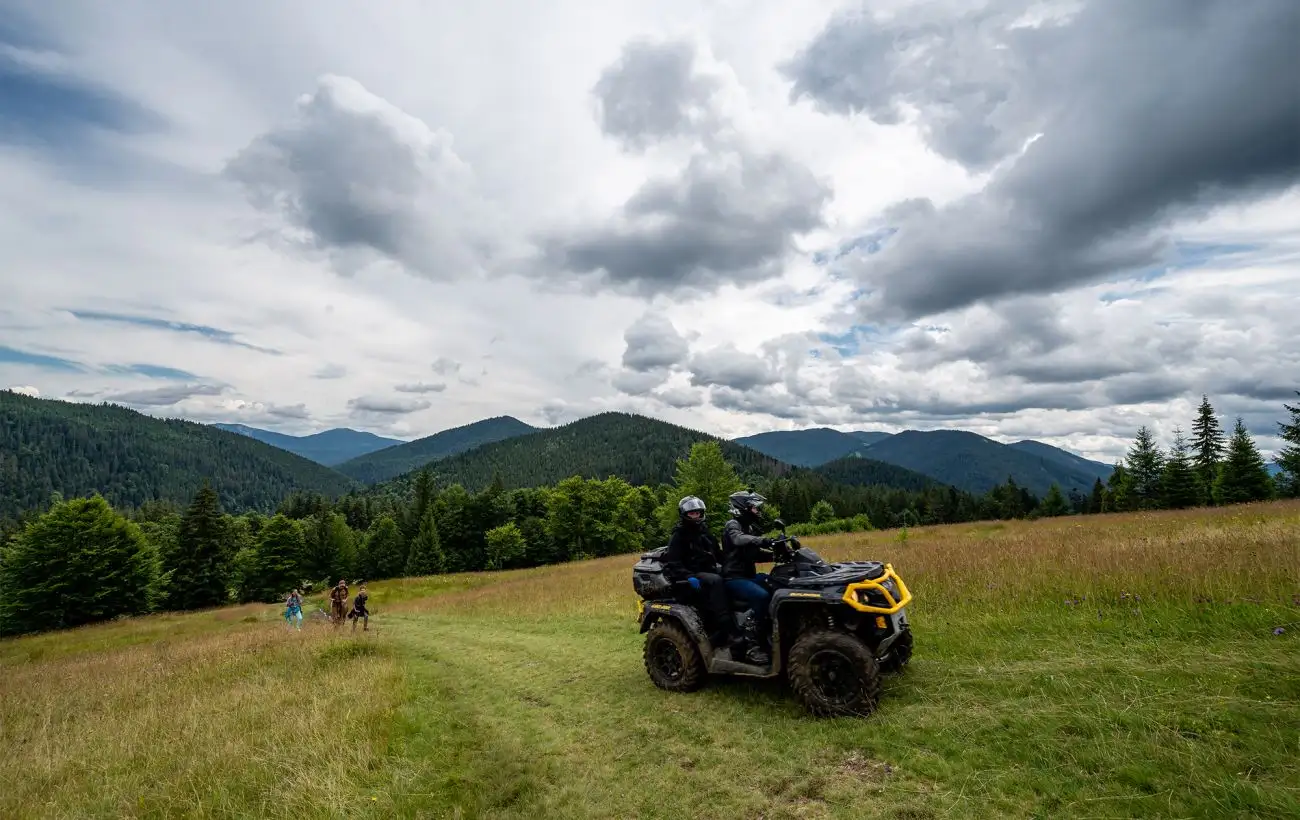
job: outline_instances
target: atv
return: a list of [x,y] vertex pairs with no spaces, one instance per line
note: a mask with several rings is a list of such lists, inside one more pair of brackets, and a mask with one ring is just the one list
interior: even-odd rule
[[[698,595],[686,582],[673,583],[664,576],[661,561],[667,546],[643,553],[633,569],[634,588],[639,596],[640,633],[646,634],[643,663],[654,685],[670,692],[691,692],[702,686],[708,673],[772,679],[785,672],[797,698],[812,715],[823,717],[870,714],[878,705],[881,674],[901,671],[911,658],[913,641],[905,609],[913,597],[891,565],[870,560],[830,563],[786,533],[782,520],[773,521],[782,534],[773,541],[774,565],[763,584],[773,593],[769,604],[770,662],[764,666],[734,659],[728,647],[711,645]],[[729,608],[739,630],[753,614],[743,600],[732,600]]]

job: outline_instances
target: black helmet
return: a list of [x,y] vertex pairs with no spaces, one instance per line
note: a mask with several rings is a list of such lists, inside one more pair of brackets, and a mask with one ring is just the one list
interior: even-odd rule
[[706,519],[706,505],[701,499],[695,496],[686,496],[680,500],[678,506],[679,518],[683,524],[694,525],[702,525]]
[[762,513],[761,508],[766,500],[763,496],[751,490],[735,492],[729,496],[730,508],[730,513],[739,519],[754,522],[761,520]]

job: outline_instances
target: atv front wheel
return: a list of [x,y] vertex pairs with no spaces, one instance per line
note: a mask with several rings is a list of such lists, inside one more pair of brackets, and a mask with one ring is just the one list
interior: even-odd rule
[[879,665],[881,673],[892,674],[901,672],[904,666],[910,661],[913,651],[913,635],[910,629],[902,632],[891,646],[884,660]]
[[811,713],[819,717],[866,716],[876,709],[880,694],[879,670],[871,650],[854,636],[841,632],[819,630],[803,634],[790,648],[788,672],[791,684],[798,699]]
[[703,682],[704,674],[703,660],[698,649],[687,633],[675,623],[660,621],[652,626],[647,635],[643,651],[645,667],[653,683],[661,689],[676,692],[689,692],[698,689]]

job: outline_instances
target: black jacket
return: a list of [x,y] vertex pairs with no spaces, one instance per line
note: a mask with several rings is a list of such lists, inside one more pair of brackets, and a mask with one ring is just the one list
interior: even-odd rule
[[773,555],[770,540],[761,536],[748,533],[738,520],[733,517],[724,527],[722,540],[723,558],[722,576],[727,579],[736,578],[753,579],[757,573],[756,563],[760,560],[773,560]]
[[664,567],[665,575],[670,581],[680,581],[699,572],[718,573],[720,553],[717,543],[708,532],[706,528],[687,528],[679,522],[673,529],[667,549],[661,561]]

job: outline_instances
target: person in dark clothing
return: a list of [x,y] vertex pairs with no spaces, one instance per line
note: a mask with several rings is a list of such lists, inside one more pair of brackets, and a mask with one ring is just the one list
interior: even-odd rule
[[687,583],[699,593],[706,610],[705,614],[711,630],[710,640],[716,647],[735,643],[739,638],[729,611],[727,595],[719,569],[720,552],[717,544],[706,528],[706,504],[696,496],[688,496],[681,499],[678,505],[679,521],[674,527],[662,561],[665,575],[672,583]]
[[368,595],[366,585],[362,583],[355,598],[352,610],[348,615],[348,618],[353,620],[352,631],[355,632],[356,626],[358,621],[364,621],[363,631],[368,631],[368,624],[369,612],[367,607]]
[[748,645],[745,658],[752,663],[764,665],[770,662],[770,656],[765,650],[768,633],[768,605],[772,594],[761,582],[767,575],[757,573],[757,562],[774,560],[772,539],[763,537],[763,519],[761,508],[766,499],[757,493],[750,491],[740,491],[730,496],[732,518],[724,525],[722,541],[723,547],[722,573],[728,595],[745,601],[752,609],[742,632]]

